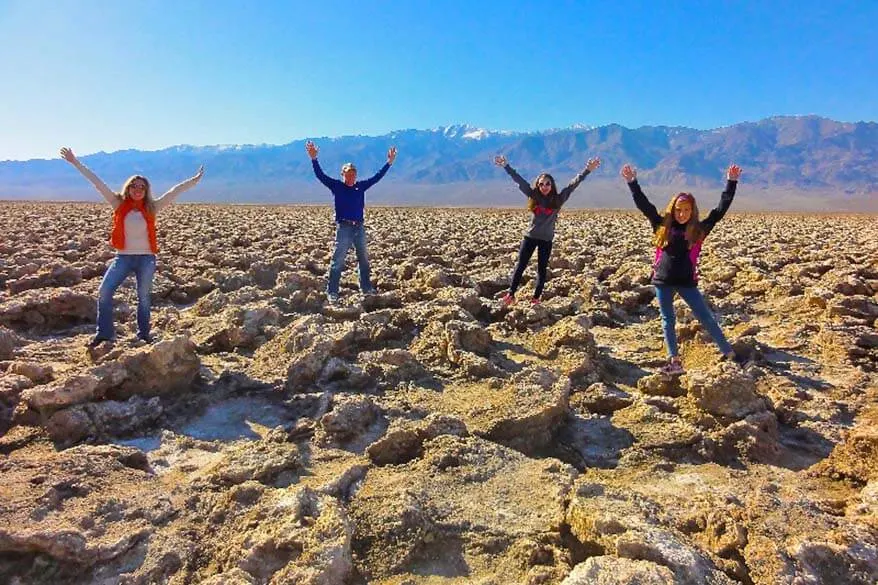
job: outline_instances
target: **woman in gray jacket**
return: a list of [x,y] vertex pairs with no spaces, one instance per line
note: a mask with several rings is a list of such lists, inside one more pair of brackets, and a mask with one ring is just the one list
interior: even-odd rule
[[559,210],[586,176],[600,166],[601,162],[599,158],[592,158],[588,160],[585,168],[573,178],[563,190],[558,193],[553,176],[547,173],[540,174],[531,186],[509,165],[505,156],[499,155],[494,158],[495,164],[505,169],[528,199],[528,209],[533,213],[529,228],[525,235],[520,248],[518,260],[513,275],[509,291],[503,296],[502,303],[507,306],[514,304],[516,292],[520,284],[523,273],[534,251],[538,249],[537,281],[531,304],[538,304],[546,281],[547,271]]

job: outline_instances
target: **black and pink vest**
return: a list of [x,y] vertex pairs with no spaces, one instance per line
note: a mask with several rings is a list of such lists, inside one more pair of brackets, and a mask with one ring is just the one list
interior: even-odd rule
[[[690,248],[685,238],[685,226],[673,221],[668,245],[656,249],[653,263],[652,284],[659,285],[694,287],[698,282],[698,263],[703,241],[697,242]],[[736,191],[737,181],[727,181],[726,188],[721,196],[720,204],[701,222],[706,236],[729,209]],[[628,184],[637,207],[649,220],[654,234],[661,225],[662,219],[656,209],[649,201],[636,180]]]

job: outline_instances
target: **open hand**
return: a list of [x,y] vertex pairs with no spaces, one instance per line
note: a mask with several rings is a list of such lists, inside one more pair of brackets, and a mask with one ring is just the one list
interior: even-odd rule
[[620,173],[626,182],[630,183],[636,180],[636,170],[633,166],[629,164],[625,164],[621,169]]
[[308,140],[305,145],[306,150],[311,159],[317,159],[318,155],[318,147],[313,143],[315,142]]
[[387,163],[392,165],[394,163],[397,153],[397,149],[394,145],[388,150],[387,157]]
[[73,151],[68,147],[62,147],[60,150],[60,156],[69,163],[74,164],[78,161]]
[[497,155],[494,159],[494,162],[497,166],[504,167],[508,164],[508,162],[505,156],[501,155]]
[[727,173],[727,180],[736,181],[738,180],[742,172],[742,168],[736,164],[732,163],[728,168]]
[[586,169],[591,172],[598,168],[601,164],[601,160],[597,157],[593,157],[588,160],[586,165]]

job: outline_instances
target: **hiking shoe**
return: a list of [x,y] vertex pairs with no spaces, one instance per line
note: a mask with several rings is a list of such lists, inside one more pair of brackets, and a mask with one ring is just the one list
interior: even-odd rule
[[87,346],[90,348],[94,348],[102,343],[107,342],[111,342],[112,340],[108,338],[102,337],[96,335],[88,342]]
[[330,305],[334,305],[338,304],[339,300],[339,295],[336,293],[328,293],[327,296],[327,301]]
[[515,297],[511,294],[507,292],[502,298],[501,301],[502,305],[508,307],[515,304]]
[[373,288],[368,289],[362,291],[363,296],[374,296],[378,294],[379,294],[377,289],[373,287]]
[[660,373],[667,376],[675,376],[684,374],[685,372],[678,358],[671,358],[666,365],[659,369]]

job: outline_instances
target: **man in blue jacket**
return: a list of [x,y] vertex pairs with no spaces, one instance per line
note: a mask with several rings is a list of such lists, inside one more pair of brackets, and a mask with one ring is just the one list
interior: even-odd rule
[[311,141],[307,141],[306,150],[311,159],[315,175],[332,193],[334,198],[335,220],[337,225],[335,248],[329,270],[327,290],[327,296],[330,303],[336,303],[339,298],[339,284],[346,255],[352,244],[355,248],[357,257],[361,292],[366,295],[375,293],[370,278],[370,266],[366,246],[366,233],[364,223],[364,193],[382,178],[394,162],[397,152],[396,148],[392,147],[388,150],[386,163],[375,175],[365,181],[357,181],[357,170],[353,163],[345,163],[341,170],[342,180],[332,178],[325,174],[318,162],[318,147]]

